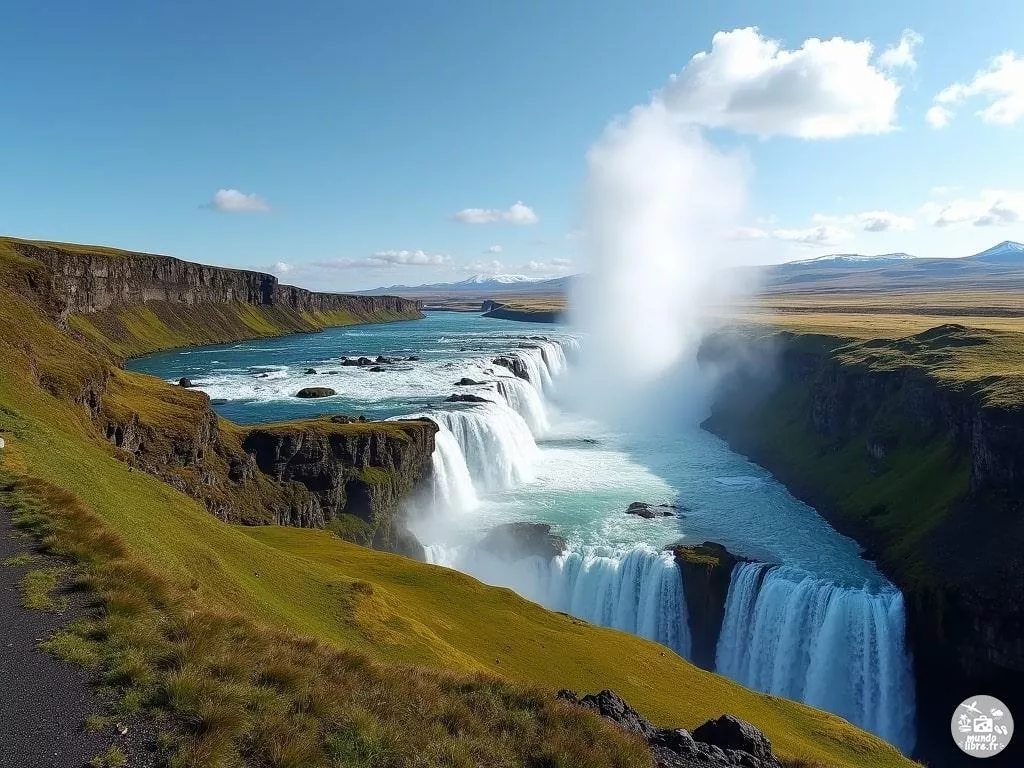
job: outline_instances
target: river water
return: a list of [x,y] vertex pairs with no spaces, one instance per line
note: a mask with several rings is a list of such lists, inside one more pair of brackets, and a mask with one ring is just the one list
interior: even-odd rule
[[[426,415],[440,425],[434,457],[434,488],[411,509],[412,526],[433,561],[513,589],[547,607],[648,637],[688,656],[690,639],[679,571],[663,548],[675,542],[719,541],[736,554],[773,565],[741,564],[734,569],[716,660],[716,670],[752,687],[803,701],[841,715],[908,751],[914,744],[914,700],[902,594],[859,554],[857,543],[841,535],[766,472],[693,423],[671,421],[658,428],[616,429],[575,412],[567,386],[579,341],[563,328],[488,319],[470,314],[438,312],[421,321],[331,329],[321,333],[159,353],[132,361],[128,367],[173,381],[185,376],[209,395],[222,416],[247,424],[341,413],[381,419]],[[569,551],[555,559],[528,558],[509,564],[472,546],[495,524],[517,521],[544,521],[569,541]],[[632,501],[679,504],[682,516],[647,520],[623,513]],[[340,364],[342,356],[419,358],[384,365],[384,372]],[[306,401],[293,396],[305,386],[329,386],[338,396]],[[527,382],[491,360],[501,354],[517,358],[530,376]],[[453,393],[478,395],[487,403],[447,403]],[[485,384],[455,386],[464,377]]]

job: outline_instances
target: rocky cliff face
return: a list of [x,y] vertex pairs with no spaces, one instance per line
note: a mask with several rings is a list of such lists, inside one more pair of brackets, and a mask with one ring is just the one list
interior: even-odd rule
[[257,468],[277,482],[298,484],[308,490],[314,501],[310,509],[298,510],[304,517],[279,521],[288,524],[323,526],[346,514],[365,523],[367,537],[375,547],[423,559],[423,549],[406,528],[400,505],[430,479],[436,424],[425,419],[375,424],[351,424],[323,429],[325,424],[289,426],[269,426],[250,430],[241,443],[244,451],[254,458]]
[[285,327],[283,331],[318,330],[317,315],[329,321],[332,314],[343,313],[355,322],[380,317],[386,319],[410,319],[422,317],[418,302],[393,296],[362,296],[318,293],[279,283],[276,277],[265,273],[197,264],[170,257],[98,248],[10,240],[10,246],[24,256],[48,266],[45,278],[49,284],[39,288],[58,303],[61,322],[74,314],[88,315],[132,306],[169,304],[191,307],[239,304],[263,310],[278,309],[291,313],[290,320],[296,327]]
[[692,660],[704,669],[713,670],[715,665],[715,654],[725,614],[725,606],[734,566],[743,559],[731,554],[723,545],[713,542],[705,542],[700,545],[674,546],[672,550],[677,567],[680,569],[692,644]]
[[[1024,706],[1024,447],[1024,410],[1021,403],[984,397],[985,381],[974,384],[943,380],[918,364],[889,365],[867,342],[853,344],[779,334],[760,343],[772,353],[762,357],[746,354],[724,379],[720,397],[705,425],[777,475],[793,492],[815,506],[839,530],[858,539],[886,575],[904,591],[919,691],[921,729],[926,732],[974,690],[1001,691],[995,694]],[[926,361],[934,360],[954,346],[984,344],[986,339],[958,326],[947,326],[891,344],[898,350],[924,349]],[[713,343],[702,352],[705,363],[717,356]]]

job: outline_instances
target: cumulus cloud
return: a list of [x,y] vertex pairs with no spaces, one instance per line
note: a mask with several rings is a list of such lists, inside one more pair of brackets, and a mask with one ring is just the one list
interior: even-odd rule
[[235,189],[219,189],[213,196],[208,207],[220,212],[267,212],[271,210],[266,200],[254,193],[247,194]]
[[[786,50],[779,41],[765,38],[756,27],[750,27],[714,34],[711,51],[697,53],[680,73],[673,77],[660,96],[670,111],[688,122],[715,128],[727,128],[764,137],[782,135],[810,139],[836,138],[859,134],[877,134],[892,130],[901,85],[882,68],[882,61],[873,62],[873,45],[867,41],[853,41],[837,37],[826,40],[808,39],[796,50]],[[899,46],[884,54],[890,66],[901,57],[900,46],[905,46],[904,66],[910,66],[916,41],[905,34]]]
[[974,197],[962,197],[943,203],[928,202],[922,207],[921,212],[934,226],[941,227],[957,225],[971,225],[980,227],[1012,225],[1024,222],[1024,192],[1015,190],[992,190],[984,190]]
[[503,246],[499,244],[489,246],[486,250],[485,253],[495,254],[499,254],[503,252]]
[[472,224],[507,223],[517,225],[534,225],[540,220],[533,209],[521,201],[518,201],[506,209],[465,208],[453,214],[452,218],[463,223]]
[[[743,226],[734,228],[729,234],[730,239],[743,241],[774,240],[786,241],[807,246],[830,246],[854,237],[848,230],[830,223],[818,223],[818,225],[810,228],[785,228],[767,229],[760,227]],[[815,217],[815,220],[826,217]]]
[[922,36],[910,29],[905,29],[898,44],[885,50],[878,58],[878,63],[881,68],[888,70],[901,68],[916,69],[917,64],[914,51],[923,41]]
[[853,225],[867,232],[906,231],[914,229],[916,223],[913,218],[901,215],[885,210],[875,210],[867,212],[837,216],[830,216],[816,213],[813,218],[814,222],[822,224],[830,224]]
[[952,119],[953,113],[948,109],[938,105],[934,105],[926,111],[926,121],[932,128],[941,129],[947,126]]
[[277,261],[269,270],[274,274],[285,274],[292,271],[295,267],[291,264],[283,261]]
[[461,271],[472,274],[495,275],[504,275],[508,274],[525,275],[538,278],[551,278],[571,274],[573,270],[573,263],[571,259],[563,258],[554,258],[546,261],[538,260],[532,260],[520,265],[508,264],[500,260],[482,261],[477,261],[465,264],[460,267]]
[[368,257],[359,259],[343,258],[315,262],[314,266],[329,269],[391,268],[406,266],[420,266],[435,267],[446,266],[451,263],[451,257],[445,254],[439,254],[429,253],[422,250],[388,250],[375,253]]
[[771,236],[775,239],[793,242],[801,245],[814,246],[831,246],[854,237],[849,231],[840,227],[828,224],[820,224],[814,227],[803,229],[776,229],[771,232]]
[[934,97],[935,105],[927,112],[926,119],[935,128],[945,127],[953,117],[955,107],[960,106],[970,99],[978,98],[988,103],[976,112],[984,122],[997,125],[1012,125],[1024,116],[1024,57],[1019,57],[1012,51],[1008,51],[992,59],[988,67],[977,72],[969,83],[954,83],[941,91]]

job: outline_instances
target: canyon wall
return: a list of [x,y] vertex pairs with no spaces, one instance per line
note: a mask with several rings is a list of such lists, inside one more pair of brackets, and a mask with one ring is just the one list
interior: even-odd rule
[[776,333],[738,343],[736,339],[712,338],[701,350],[702,363],[726,371],[717,403],[704,426],[771,471],[799,497],[816,507],[837,529],[857,539],[883,572],[905,593],[923,729],[943,723],[962,699],[984,691],[1024,706],[1024,482],[1024,409],[1015,378],[970,374],[980,361],[998,371],[994,363],[1015,350],[999,334],[947,325],[901,340],[850,341],[833,337]]

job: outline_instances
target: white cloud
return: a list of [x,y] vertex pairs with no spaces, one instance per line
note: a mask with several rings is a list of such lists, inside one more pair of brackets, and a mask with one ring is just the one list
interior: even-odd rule
[[548,261],[532,260],[520,265],[510,265],[499,260],[483,261],[477,261],[465,264],[459,268],[464,272],[474,274],[493,275],[516,274],[529,275],[535,277],[556,277],[571,274],[573,270],[573,263],[571,259],[563,258],[554,258]]
[[271,267],[270,271],[274,274],[284,274],[290,272],[294,269],[294,266],[288,262],[278,261]]
[[759,240],[771,238],[771,233],[764,229],[757,227],[741,226],[734,229],[729,235],[730,239],[737,240]]
[[945,196],[953,193],[959,190],[960,186],[938,185],[939,186],[934,186],[929,190],[929,194],[933,196]]
[[433,254],[420,250],[389,250],[378,252],[366,258],[359,259],[341,258],[315,262],[313,266],[330,269],[390,268],[404,266],[421,266],[434,267],[451,265],[451,257],[444,254]]
[[247,194],[235,189],[219,189],[213,196],[208,207],[221,212],[270,212],[270,206],[264,199],[255,193]]
[[779,41],[767,39],[755,27],[715,33],[710,52],[697,53],[680,73],[673,77],[660,96],[670,111],[685,121],[709,127],[720,127],[763,136],[783,135],[809,139],[836,138],[859,134],[877,134],[892,130],[900,85],[872,61],[873,47],[869,41],[858,42],[836,37],[828,40],[808,39],[797,50],[786,50]]
[[910,29],[905,29],[898,44],[885,50],[878,58],[878,65],[884,69],[889,70],[900,68],[916,69],[917,64],[913,50],[923,42],[922,36]]
[[916,224],[913,218],[904,216],[885,210],[876,210],[861,213],[838,216],[832,216],[820,214],[815,214],[812,219],[815,223],[827,224],[854,225],[867,232],[905,231],[913,230]]
[[1015,190],[992,190],[982,190],[976,197],[962,197],[943,203],[928,202],[922,207],[921,212],[934,226],[941,227],[964,224],[968,224],[979,227],[1018,224],[1024,222],[1024,192]]
[[929,110],[927,116],[928,121],[933,127],[940,128],[947,125],[953,114],[952,108],[959,106],[969,99],[979,97],[988,103],[976,113],[985,122],[998,125],[1011,125],[1024,116],[1024,57],[1019,57],[1011,50],[992,58],[988,68],[977,72],[970,84],[954,83],[938,93],[935,98],[936,105]]
[[817,226],[805,229],[776,229],[771,232],[771,236],[775,239],[788,241],[803,245],[814,246],[828,246],[837,244],[854,236],[843,228],[828,224],[820,224]]
[[463,223],[472,224],[505,223],[520,225],[530,225],[538,223],[539,219],[533,209],[519,201],[506,209],[465,208],[452,215],[452,218]]
[[492,254],[499,254],[503,252],[503,246],[499,244],[495,244],[488,247],[485,252]]
[[944,107],[936,105],[928,109],[926,113],[926,121],[932,128],[941,129],[947,126],[952,118],[952,112]]

